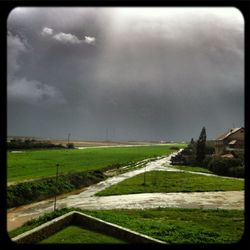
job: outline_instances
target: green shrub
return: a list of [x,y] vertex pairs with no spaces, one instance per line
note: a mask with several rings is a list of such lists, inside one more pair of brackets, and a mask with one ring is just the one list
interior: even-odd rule
[[186,165],[191,166],[197,166],[197,163],[195,155],[193,155],[195,154],[191,155],[185,158],[186,160]]
[[206,145],[205,148],[205,154],[207,155],[211,155],[215,153],[215,148],[212,146]]
[[50,143],[52,142],[43,141],[39,141],[27,139],[23,141],[19,139],[14,139],[7,143],[7,149],[10,150],[17,150],[34,149],[45,149],[62,148],[66,148],[62,145],[60,144],[58,145]]
[[245,167],[243,166],[235,166],[237,167],[233,167],[229,168],[229,176],[241,178],[244,178],[245,171]]
[[204,160],[203,161],[202,166],[206,168],[208,168],[208,166],[209,162],[214,158],[210,155],[206,155]]
[[71,173],[64,175],[60,175],[56,183],[56,177],[51,177],[37,180],[33,181],[20,183],[16,185],[12,185],[7,188],[7,204],[8,208],[14,207],[22,205],[52,197],[56,194],[60,194],[72,191],[73,190],[96,183],[104,179],[104,176],[101,171],[87,171],[83,172]]
[[74,149],[75,148],[73,143],[67,143],[67,148],[72,149]]
[[176,146],[173,146],[169,148],[172,150],[179,150],[180,148]]
[[188,148],[184,148],[181,152],[182,155],[190,155],[194,154],[192,149],[191,149],[187,147]]
[[180,152],[179,154],[178,154],[174,156],[172,156],[170,160],[172,165],[185,165],[186,163],[185,159]]
[[[208,165],[208,169],[212,172],[216,174],[229,176],[233,176],[238,177],[234,175],[236,174],[237,175],[241,173],[242,173],[242,169],[240,168],[237,170],[232,170],[235,168],[242,166],[242,161],[241,159],[233,158],[226,158],[218,157],[214,157],[209,161]],[[230,168],[231,170],[229,170]]]
[[124,163],[115,163],[107,166],[103,168],[102,169],[103,172],[114,169],[118,169],[124,166],[128,166],[126,165],[131,164],[130,162],[126,162]]

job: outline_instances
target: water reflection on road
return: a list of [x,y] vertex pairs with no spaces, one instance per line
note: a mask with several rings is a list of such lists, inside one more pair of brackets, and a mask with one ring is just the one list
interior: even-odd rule
[[[195,208],[204,208],[239,209],[244,209],[244,191],[211,192],[175,193],[146,193],[140,194],[118,195],[99,197],[94,195],[98,192],[103,190],[126,179],[144,172],[153,170],[162,171],[182,171],[170,167],[169,164],[172,155],[165,157],[160,157],[156,160],[148,163],[142,168],[111,177],[101,182],[83,189],[83,191],[77,194],[72,194],[65,197],[65,195],[57,200],[57,208],[70,207],[78,207],[84,209],[112,209],[119,208],[130,209],[135,208],[137,209],[161,207],[172,207]],[[49,199],[47,200],[11,209],[8,212],[8,216],[7,227],[8,231],[20,226],[26,221],[32,218],[35,218],[47,212],[53,211],[54,206],[53,199]]]

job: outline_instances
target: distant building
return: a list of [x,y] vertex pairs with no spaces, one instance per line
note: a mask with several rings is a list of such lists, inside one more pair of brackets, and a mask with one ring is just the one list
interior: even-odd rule
[[215,148],[215,153],[220,155],[231,154],[244,153],[244,146],[245,130],[242,126],[241,128],[232,128],[223,134],[217,137],[215,140],[211,141],[213,145]]

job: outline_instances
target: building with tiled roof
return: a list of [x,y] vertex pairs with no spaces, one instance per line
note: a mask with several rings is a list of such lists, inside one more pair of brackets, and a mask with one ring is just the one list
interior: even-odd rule
[[228,131],[217,137],[214,141],[215,153],[218,154],[224,154],[231,153],[244,152],[244,144],[245,130],[242,126],[241,128],[232,128],[228,130]]

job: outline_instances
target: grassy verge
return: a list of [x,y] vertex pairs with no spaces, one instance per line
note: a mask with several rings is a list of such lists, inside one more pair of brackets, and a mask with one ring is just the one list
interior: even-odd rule
[[175,165],[170,167],[178,169],[183,170],[195,172],[210,173],[212,174],[213,173],[206,168],[193,166],[192,167],[190,166],[183,166]]
[[192,209],[180,209],[161,208],[157,209],[137,210],[115,210],[111,211],[107,210],[97,211],[84,211],[87,213],[107,221],[126,227],[130,229],[170,243],[204,243],[202,244],[211,243],[234,243],[240,240],[243,234],[244,228],[244,212],[235,210],[214,210]]
[[12,238],[16,237],[16,236],[28,231],[45,223],[52,220],[53,219],[65,214],[71,211],[75,210],[79,211],[78,209],[70,208],[64,208],[52,212],[44,213],[44,215],[40,216],[36,219],[32,219],[24,223],[22,226],[8,232],[10,238]]
[[244,231],[244,211],[238,210],[222,210],[200,209],[185,209],[167,208],[147,209],[143,210],[139,209],[133,209],[99,210],[93,211],[70,208],[72,209],[67,208],[46,214],[37,219],[27,222],[21,227],[10,232],[9,233],[10,237],[13,237],[40,225],[54,218],[73,210],[76,210],[99,218],[104,220],[124,227],[173,244],[193,243],[191,244],[200,243],[204,244],[211,243],[235,243],[241,239]]
[[52,244],[50,243],[63,244],[67,243],[72,244],[82,244],[80,243],[89,244],[119,244],[126,243],[126,242],[117,238],[104,234],[89,230],[88,230],[84,228],[72,225],[67,227],[46,239],[40,242],[41,243]]
[[96,194],[97,196],[114,195],[124,194],[141,193],[149,193],[162,192],[166,193],[171,192],[193,192],[216,191],[221,191],[244,190],[244,182],[240,180],[229,179],[221,178],[222,177],[207,176],[189,173],[179,172],[149,171],[151,172],[146,172],[144,184],[144,174],[140,174],[131,178],[125,180],[102,191]]
[[169,154],[176,150],[170,145],[162,145],[160,146],[149,146],[127,147],[97,148],[90,148],[81,150],[77,149],[66,150],[34,150],[26,151],[16,154],[17,153],[8,152],[7,159],[7,172],[8,182],[13,182],[46,177],[54,176],[56,172],[56,164],[59,164],[59,173],[65,174],[74,171],[80,171],[97,170],[109,165],[118,164],[126,164],[143,160],[144,159]]
[[99,182],[105,178],[101,171],[96,170],[94,171],[88,171],[76,173],[72,173],[64,175],[59,175],[57,182],[55,177],[50,177],[33,181],[20,183],[16,185],[12,185],[7,187],[7,204],[8,208],[14,207],[26,204],[29,204],[33,202],[43,200],[51,197],[57,194],[57,195],[69,192]]

